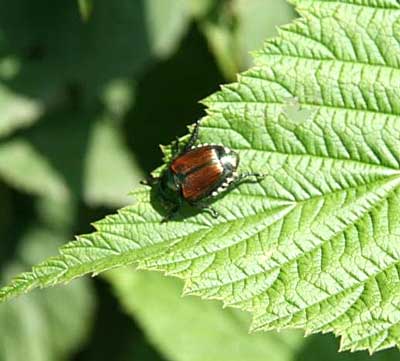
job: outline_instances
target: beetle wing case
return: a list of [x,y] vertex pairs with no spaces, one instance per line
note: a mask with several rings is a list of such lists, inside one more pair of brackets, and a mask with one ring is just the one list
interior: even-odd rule
[[186,152],[174,159],[169,167],[179,180],[183,197],[186,200],[191,203],[196,202],[210,195],[215,190],[225,181],[227,177],[231,176],[237,165],[238,160],[237,155],[227,148],[217,145],[201,145]]
[[210,194],[213,190],[219,186],[222,173],[223,175],[223,169],[220,164],[216,163],[212,163],[204,166],[186,176],[182,183],[182,193],[185,199],[190,202],[194,202]]
[[187,174],[212,162],[218,162],[218,155],[213,147],[209,146],[205,146],[192,149],[174,159],[170,167],[175,174],[183,176]]

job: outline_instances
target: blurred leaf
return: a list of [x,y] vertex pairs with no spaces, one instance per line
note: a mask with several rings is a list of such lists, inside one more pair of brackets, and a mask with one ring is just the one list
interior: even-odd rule
[[[83,113],[65,112],[49,115],[43,120],[40,125],[23,134],[26,136],[0,144],[0,177],[12,186],[16,187],[30,193],[53,199],[46,200],[47,204],[52,202],[58,204],[60,211],[72,201],[69,197],[73,194],[77,196],[81,195],[89,205],[107,205],[113,207],[124,206],[133,200],[127,194],[143,177],[137,167],[133,158],[130,154],[129,149],[124,144],[118,123],[113,123],[111,118],[101,118],[95,113]],[[93,124],[86,119],[93,119]]]
[[287,23],[294,18],[295,14],[292,6],[288,4],[285,0],[224,0],[214,3],[214,7],[210,8],[208,14],[200,19],[201,27],[205,34],[209,42],[210,48],[213,52],[224,74],[227,79],[234,80],[237,72],[247,68],[253,64],[249,51],[261,47],[265,39],[273,37],[278,35],[276,27]]
[[205,15],[209,12],[210,12],[213,6],[218,0],[189,0],[186,2],[190,12],[192,13],[194,17],[201,17]]
[[0,177],[10,185],[29,193],[42,196],[48,196],[56,198],[64,199],[68,197],[69,193],[68,189],[64,181],[43,156],[34,149],[30,143],[23,139],[19,138],[0,144]]
[[75,217],[77,213],[77,200],[72,197],[65,198],[44,196],[36,199],[35,202],[35,212],[38,217],[38,221],[50,230],[60,233],[69,231],[73,229]]
[[[0,304],[0,323],[3,330],[0,334],[0,359],[10,361],[44,361],[67,360],[67,355],[76,350],[86,337],[91,323],[91,316],[94,304],[88,282],[81,280],[70,287],[62,287],[44,292],[34,294],[30,297],[24,297],[8,304]],[[7,267],[7,274],[14,273],[15,271],[37,262],[39,258],[54,251],[63,237],[43,229],[36,228],[29,230],[21,241],[22,245],[19,254],[19,260],[14,262]]]
[[246,68],[253,65],[253,60],[250,55],[250,51],[261,47],[266,39],[278,36],[277,27],[288,23],[295,18],[295,13],[293,8],[286,0],[234,0],[234,10],[237,15],[238,26],[237,33],[239,45],[241,52],[241,68]]
[[382,351],[368,356],[362,352],[350,353],[346,352],[338,353],[337,351],[339,344],[339,340],[335,339],[333,335],[313,335],[306,339],[306,342],[304,342],[302,350],[296,354],[295,361],[320,361],[322,357],[324,361],[397,361],[399,358],[399,351],[396,349]]
[[[1,58],[0,59],[0,78],[2,81],[9,80],[13,78],[17,75],[20,70],[21,65],[19,59],[14,56],[10,55],[9,56],[5,56]],[[0,34],[0,39],[1,37],[1,32]],[[1,45],[1,40],[0,43]]]
[[216,58],[218,64],[226,79],[234,80],[237,72],[240,70],[240,54],[235,35],[227,25],[222,23],[215,24],[213,23],[205,22],[202,27],[203,30],[209,41],[210,47]]
[[120,123],[122,119],[133,105],[135,96],[135,88],[134,84],[126,79],[115,79],[107,84],[104,89],[101,99],[102,100],[107,111],[115,122]]
[[40,98],[51,104],[59,104],[67,96],[78,98],[80,102],[89,101],[102,92],[103,87],[114,79],[135,76],[141,72],[153,56],[145,16],[144,1],[121,0],[117,1],[96,0],[89,22],[83,23],[74,1],[68,0],[44,0],[37,2],[26,0],[16,0],[11,2],[5,1],[0,2],[0,31],[4,45],[1,50],[16,57],[20,62],[20,70],[16,76],[6,83],[17,92]]
[[[77,356],[73,361],[97,361],[101,360],[120,361],[166,361],[149,343],[145,336],[136,323],[125,313],[113,292],[109,284],[101,278],[95,278],[93,283],[96,285],[96,294],[98,299],[96,316],[90,340],[86,343]],[[117,330],[117,332],[110,332],[110,330]]]
[[241,54],[237,37],[237,17],[233,10],[234,10],[232,1],[228,0],[224,0],[214,3],[214,6],[210,9],[208,14],[199,19],[200,26],[208,41],[209,46],[215,57],[218,64],[226,79],[234,80],[241,67]]
[[128,196],[129,191],[135,186],[139,185],[140,180],[144,178],[125,144],[123,143],[119,128],[108,119],[100,119],[94,126],[91,133],[85,162],[84,191],[84,198],[89,205],[106,205],[113,207],[126,205],[132,202],[132,198]]
[[[70,195],[76,198],[81,197],[84,191],[84,178],[86,170],[86,159],[88,151],[90,137],[96,120],[99,116],[97,110],[89,108],[86,112],[80,109],[66,108],[61,108],[56,111],[46,113],[46,114],[37,125],[21,133],[24,138],[37,153],[41,155],[67,186]],[[29,177],[28,173],[19,172],[26,177]]]
[[89,20],[93,10],[93,0],[78,0],[79,9],[82,17],[85,21]]
[[128,313],[138,321],[151,341],[169,360],[180,361],[255,361],[259,360],[282,361],[294,360],[295,351],[302,345],[304,339],[300,333],[294,332],[285,332],[278,334],[273,332],[266,334],[250,335],[247,331],[250,324],[250,319],[247,315],[234,310],[222,310],[218,302],[205,302],[193,297],[181,298],[181,282],[174,279],[164,279],[160,274],[145,272],[134,273],[134,269],[124,269],[107,273],[106,277],[114,287],[116,294]]
[[160,57],[165,57],[174,51],[179,41],[183,34],[187,29],[190,19],[190,13],[187,8],[187,0],[176,0],[172,1],[158,0],[146,0],[144,3],[147,29],[152,51],[155,54]]
[[4,85],[0,84],[0,107],[1,111],[0,120],[0,137],[7,136],[15,130],[19,128],[28,126],[34,123],[41,115],[43,111],[43,108],[39,102],[17,94],[12,92]]
[[[259,184],[243,184],[214,204],[221,217],[214,219],[208,213],[194,214],[182,209],[179,219],[161,224],[162,211],[156,190],[136,189],[136,203],[96,223],[96,232],[83,236],[61,248],[60,255],[49,259],[16,278],[0,292],[1,299],[5,300],[35,288],[62,283],[87,273],[95,274],[113,268],[137,262],[141,268],[156,269],[186,279],[185,292],[224,301],[225,305],[235,306],[254,313],[253,330],[266,330],[290,327],[302,328],[307,332],[332,332],[342,336],[341,349],[367,349],[371,352],[400,344],[400,321],[399,263],[400,255],[399,126],[400,102],[398,93],[400,54],[397,36],[399,2],[385,0],[378,5],[372,0],[365,0],[362,5],[351,0],[341,2],[297,0],[303,18],[280,30],[280,37],[270,41],[255,56],[256,66],[240,76],[237,83],[226,86],[206,100],[209,115],[201,125],[200,142],[223,143],[239,153],[241,158],[240,171],[261,171],[269,175]],[[300,107],[310,111],[310,118],[302,121],[286,114],[287,98],[297,98]]]

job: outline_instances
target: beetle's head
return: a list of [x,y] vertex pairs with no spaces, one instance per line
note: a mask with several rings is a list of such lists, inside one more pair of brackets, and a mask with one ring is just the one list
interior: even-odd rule
[[166,169],[159,179],[158,184],[158,189],[163,202],[168,206],[179,205],[181,202],[181,198],[182,198],[180,186],[178,181],[173,173],[170,169]]

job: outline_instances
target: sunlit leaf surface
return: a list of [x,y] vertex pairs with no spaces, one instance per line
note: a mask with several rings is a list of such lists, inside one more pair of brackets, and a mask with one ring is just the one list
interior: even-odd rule
[[[290,327],[303,328],[307,333],[330,332],[340,335],[342,349],[367,349],[371,352],[400,344],[400,205],[399,134],[400,94],[399,90],[400,38],[400,4],[394,0],[365,0],[319,1],[296,0],[302,18],[280,30],[279,37],[266,43],[264,48],[255,55],[255,66],[240,76],[237,83],[227,86],[207,99],[208,114],[200,130],[201,142],[222,143],[239,152],[241,159],[240,171],[266,172],[267,176],[260,184],[243,184],[213,205],[221,215],[217,220],[206,213],[196,214],[183,213],[180,219],[160,224],[162,218],[147,188],[139,188],[133,193],[136,203],[96,223],[96,233],[83,236],[61,248],[61,253],[21,275],[0,291],[0,299],[5,300],[34,288],[62,283],[87,273],[95,274],[111,268],[138,262],[140,267],[160,270],[185,279],[185,293],[221,300],[225,303],[253,313],[252,330],[265,330]],[[300,109],[309,112],[308,118],[286,112],[288,100],[295,98]]]

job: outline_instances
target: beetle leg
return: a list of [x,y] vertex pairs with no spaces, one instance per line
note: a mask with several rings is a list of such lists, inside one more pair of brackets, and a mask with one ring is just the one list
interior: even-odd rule
[[[239,174],[232,183],[233,186],[237,186],[244,182],[257,183],[264,179],[266,175],[265,174],[255,173],[241,173],[243,174]],[[251,179],[253,177],[256,179]]]
[[204,210],[208,211],[211,215],[211,216],[216,219],[221,215],[212,207],[206,207],[208,208],[204,208]]
[[201,211],[205,211],[209,213],[214,218],[218,218],[220,215],[214,208],[202,203],[191,203],[191,206]]
[[200,120],[197,120],[194,126],[194,128],[191,134],[190,138],[183,151],[183,153],[187,152],[195,143],[198,138],[199,128],[200,124]]
[[179,211],[180,207],[180,205],[175,205],[170,211],[161,221],[161,223],[164,223],[169,221],[173,219]]

